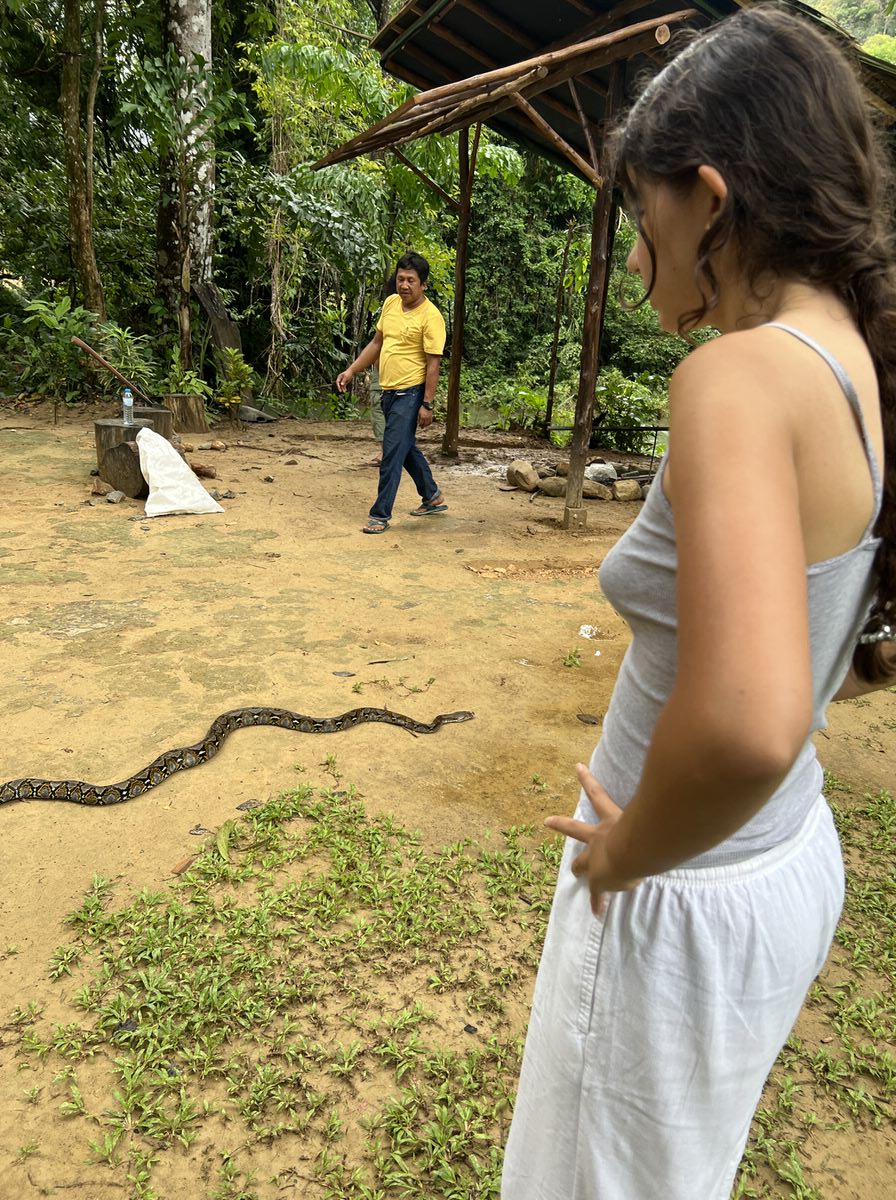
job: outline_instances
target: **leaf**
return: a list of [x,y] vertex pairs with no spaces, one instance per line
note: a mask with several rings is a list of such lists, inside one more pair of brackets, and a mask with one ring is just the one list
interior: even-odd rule
[[236,821],[233,819],[227,819],[219,829],[216,839],[216,846],[222,858],[226,863],[230,861],[229,854],[230,842],[236,828]]

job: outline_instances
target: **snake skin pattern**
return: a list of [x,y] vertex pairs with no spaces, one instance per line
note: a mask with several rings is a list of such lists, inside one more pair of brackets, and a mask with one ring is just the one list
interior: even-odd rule
[[367,707],[354,709],[335,717],[316,718],[280,708],[246,707],[229,711],[217,717],[204,737],[193,745],[164,752],[146,767],[118,784],[102,786],[74,780],[53,781],[36,778],[17,779],[0,784],[0,804],[20,800],[57,800],[95,806],[114,805],[136,797],[159,785],[175,773],[206,763],[217,754],[226,739],[234,730],[251,726],[274,726],[302,733],[321,734],[341,732],[364,722],[379,722],[397,726],[415,734],[434,733],[446,724],[471,720],[475,714],[465,711],[437,715],[430,723],[422,723],[407,716],[384,709]]

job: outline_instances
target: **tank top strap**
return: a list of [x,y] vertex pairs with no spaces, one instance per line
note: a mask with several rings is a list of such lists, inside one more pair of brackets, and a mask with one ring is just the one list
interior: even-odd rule
[[868,463],[873,486],[874,505],[872,515],[864,533],[863,539],[869,536],[877,520],[882,503],[883,491],[881,472],[876,453],[870,440],[862,408],[854,385],[849,375],[841,363],[823,346],[809,335],[794,327],[780,322],[767,322],[765,328],[776,328],[788,333],[816,352],[830,368],[848,401],[856,419]]

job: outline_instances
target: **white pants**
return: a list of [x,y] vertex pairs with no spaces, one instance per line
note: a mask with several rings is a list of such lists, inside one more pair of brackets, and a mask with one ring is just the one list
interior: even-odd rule
[[567,841],[536,985],[515,1111],[506,1149],[501,1200],[728,1200],[764,1082],[796,1019],[808,988],[826,959],[842,906],[844,882],[841,852],[828,806],[820,796],[797,836],[770,851],[734,865],[670,872],[648,879],[631,892],[612,895],[603,919],[591,914],[587,884],[573,877],[569,864],[581,845]]

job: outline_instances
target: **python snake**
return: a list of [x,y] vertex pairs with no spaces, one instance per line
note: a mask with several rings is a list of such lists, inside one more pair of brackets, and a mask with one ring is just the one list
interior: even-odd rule
[[176,772],[189,769],[207,762],[217,754],[226,738],[236,729],[252,726],[274,726],[304,733],[320,734],[341,732],[364,722],[381,722],[397,726],[415,734],[433,733],[446,724],[466,721],[473,718],[473,712],[463,711],[437,715],[430,723],[422,723],[404,715],[381,708],[357,708],[335,717],[315,718],[281,708],[245,707],[229,711],[217,717],[204,737],[193,745],[164,752],[145,768],[118,784],[104,786],[73,780],[53,781],[35,778],[16,779],[0,784],[0,803],[32,799],[65,801],[93,806],[117,804],[140,795],[157,786]]

